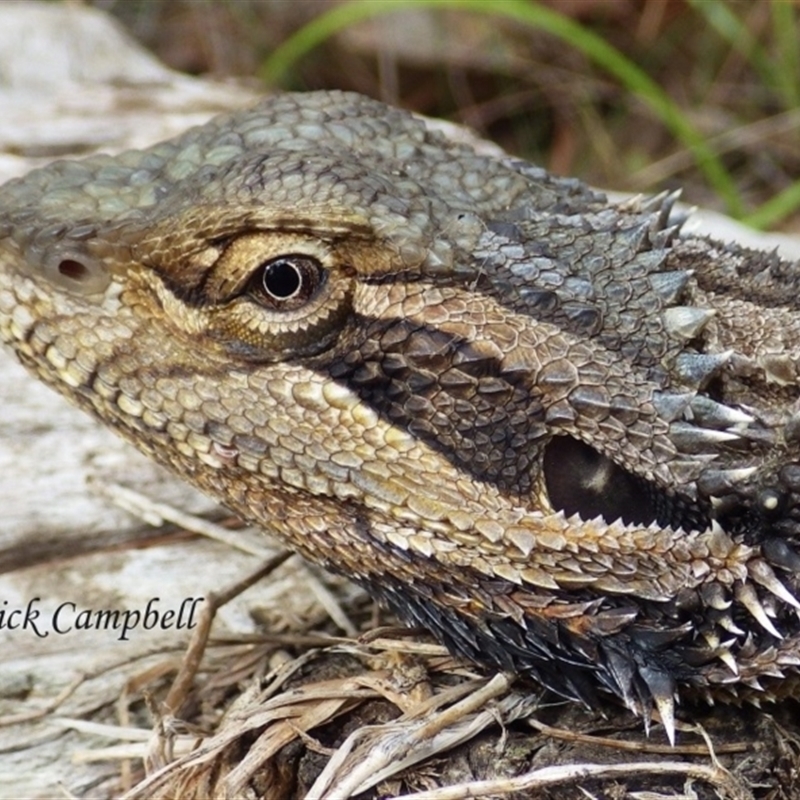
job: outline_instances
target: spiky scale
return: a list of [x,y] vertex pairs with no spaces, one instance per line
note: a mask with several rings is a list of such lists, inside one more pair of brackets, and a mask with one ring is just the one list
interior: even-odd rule
[[663,316],[666,329],[669,334],[684,340],[689,341],[698,336],[715,315],[714,309],[710,309],[688,306],[674,306],[664,311]]
[[721,496],[735,491],[758,471],[757,467],[745,467],[730,469],[707,469],[703,471],[697,483],[701,492],[708,496]]
[[768,590],[779,599],[795,608],[800,609],[800,602],[779,580],[767,562],[761,559],[753,559],[748,564],[748,569],[750,574],[754,581]]
[[796,575],[800,574],[800,554],[794,549],[783,539],[773,537],[768,539],[763,543],[762,551],[767,559],[776,566],[792,574]]
[[737,676],[739,675],[739,668],[736,659],[731,650],[731,646],[735,644],[735,640],[734,639],[726,641],[719,646],[715,652],[715,656],[729,669],[732,675]]
[[678,449],[682,452],[691,454],[717,452],[720,446],[737,441],[741,438],[739,433],[699,427],[692,424],[678,421],[670,424],[670,437]]
[[752,415],[742,410],[718,402],[705,395],[694,395],[690,403],[691,410],[694,421],[701,426],[722,429],[740,429],[748,426],[756,421]]
[[716,618],[716,623],[724,630],[737,636],[745,636],[745,631],[737,625],[729,615],[723,614]]
[[675,701],[676,685],[674,679],[667,673],[651,667],[642,667],[639,672],[647,686],[671,744],[675,744]]
[[690,280],[694,274],[692,270],[674,270],[669,272],[653,273],[648,276],[649,282],[653,289],[659,296],[664,303],[670,305],[678,301],[682,296]]
[[782,634],[778,631],[770,619],[754,587],[750,584],[737,584],[734,589],[734,594],[736,598],[760,625],[763,629],[776,638],[781,639],[783,638]]
[[726,611],[731,607],[732,603],[725,589],[718,583],[706,584],[700,588],[700,595],[705,605],[717,611]]
[[679,384],[697,390],[701,390],[705,388],[710,380],[730,361],[733,351],[729,350],[724,352],[715,354],[685,353],[679,354],[675,361],[675,377]]

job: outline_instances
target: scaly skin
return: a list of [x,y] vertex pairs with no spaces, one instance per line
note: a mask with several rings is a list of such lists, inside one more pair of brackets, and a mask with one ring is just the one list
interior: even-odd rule
[[430,131],[416,118],[354,94],[316,93],[273,98],[144,151],[53,164],[0,188],[0,335],[31,371],[156,459],[311,559],[357,580],[409,621],[426,625],[458,654],[530,676],[564,696],[594,704],[605,691],[645,714],[655,702],[672,737],[673,702],[682,686],[703,694],[774,688],[800,668],[798,607],[800,456],[798,409],[798,280],[793,266],[770,255],[677,234],[668,199],[616,207],[577,181],[558,179],[524,162],[485,158]]

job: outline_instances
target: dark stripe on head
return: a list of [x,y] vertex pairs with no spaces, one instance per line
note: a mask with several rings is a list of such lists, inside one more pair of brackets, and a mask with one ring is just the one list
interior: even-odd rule
[[496,357],[488,356],[475,344],[449,332],[405,319],[373,319],[362,317],[354,321],[354,328],[367,334],[338,358],[309,366],[352,391],[385,420],[404,429],[477,481],[488,482],[528,505],[542,470],[552,505],[568,514],[578,513],[586,520],[601,514],[609,522],[621,518],[626,522],[646,524],[656,521],[663,525],[691,529],[707,527],[707,513],[689,499],[670,493],[640,476],[630,473],[584,443],[566,436],[551,436],[555,432],[545,424],[545,409],[536,390],[536,377],[525,370],[511,371]]
[[530,492],[532,479],[530,454],[535,451],[536,440],[546,435],[542,405],[531,395],[529,375],[505,371],[499,361],[480,352],[474,344],[445,331],[402,319],[376,320],[360,318],[355,327],[369,332],[362,343],[323,369],[328,377],[345,385],[389,422],[405,429],[444,455],[447,459],[478,479],[495,483],[503,490],[524,495]]

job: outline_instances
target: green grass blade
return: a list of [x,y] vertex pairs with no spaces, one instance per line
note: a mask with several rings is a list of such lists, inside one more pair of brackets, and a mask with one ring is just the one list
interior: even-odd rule
[[690,7],[737,52],[757,71],[766,85],[775,87],[776,81],[775,70],[764,50],[743,21],[735,15],[728,0],[687,0]]
[[580,50],[601,67],[619,79],[624,86],[647,104],[681,143],[691,151],[698,166],[734,216],[741,216],[744,208],[733,181],[716,155],[664,91],[635,64],[599,37],[566,16],[527,0],[416,0],[352,0],[317,17],[284,42],[265,62],[260,72],[261,78],[269,85],[276,85],[305,54],[337,32],[360,21],[399,10],[424,7],[461,10],[504,17],[548,32]]
[[746,24],[735,14],[727,0],[687,0],[690,7],[736,51],[740,53],[759,75],[764,84],[780,93],[784,103],[789,107],[797,106],[800,98],[800,53],[798,47],[797,22],[792,4],[781,0],[771,0],[772,25],[779,55],[776,63],[751,33]]
[[[340,31],[365,20],[381,15],[407,9],[411,6],[410,0],[358,0],[336,6],[313,19],[278,46],[266,60],[259,71],[259,77],[269,86],[280,85],[282,80],[306,54]],[[415,5],[428,5],[424,0],[420,0]]]
[[800,106],[800,44],[798,40],[798,15],[795,10],[795,4],[773,0],[771,6],[774,35],[778,53],[778,63],[776,67],[776,72],[778,85],[782,92],[785,104],[790,108]]
[[770,229],[800,209],[800,181],[792,184],[768,201],[763,204],[754,212],[743,218],[742,222],[758,229]]

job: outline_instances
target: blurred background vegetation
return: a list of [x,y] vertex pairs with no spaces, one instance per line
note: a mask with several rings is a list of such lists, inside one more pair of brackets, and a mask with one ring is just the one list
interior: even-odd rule
[[723,210],[756,226],[800,232],[800,0],[368,0],[94,0],[92,4],[115,14],[130,32],[171,67],[193,74],[240,78],[258,82],[266,90],[352,89],[425,114],[465,123],[510,151],[558,173],[576,175],[598,186],[644,193],[683,185],[686,201]]

